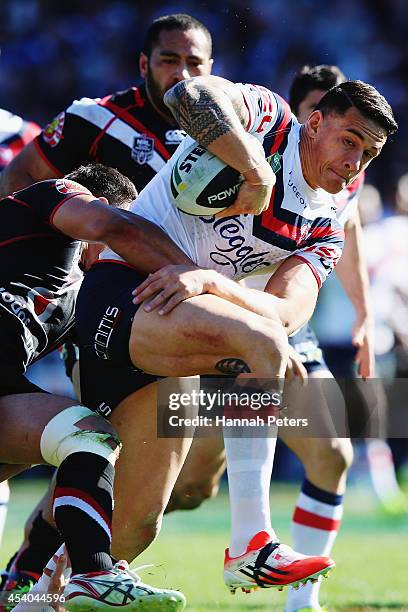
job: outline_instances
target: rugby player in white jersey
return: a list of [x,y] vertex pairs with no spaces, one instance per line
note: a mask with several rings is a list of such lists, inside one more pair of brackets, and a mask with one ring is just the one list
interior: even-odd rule
[[[295,549],[306,554],[330,554],[334,542],[340,526],[342,511],[342,500],[346,482],[346,472],[352,460],[352,448],[348,439],[333,438],[333,432],[326,431],[326,438],[310,439],[301,439],[283,435],[283,439],[297,455],[305,467],[306,475],[292,520],[292,536]],[[337,218],[345,228],[346,248],[336,271],[353,303],[357,316],[353,331],[353,340],[356,346],[356,355],[360,373],[362,377],[372,376],[374,371],[371,313],[368,295],[367,274],[361,251],[361,232],[357,201],[364,178],[363,174],[336,197]],[[194,441],[172,495],[171,509],[196,507],[205,499],[213,496],[218,492],[219,479],[225,468],[225,457],[223,443],[217,439],[199,438]],[[336,65],[303,66],[296,75],[290,87],[289,102],[300,123],[304,123],[327,90],[345,81],[346,77]],[[324,359],[316,337],[309,326],[305,325],[289,338],[289,343],[298,353],[310,378],[332,378]],[[319,599],[320,582],[295,591],[290,589],[286,609],[291,612],[306,609],[320,610]],[[292,405],[296,399],[300,410],[311,405],[326,405],[330,398],[319,385],[311,384],[291,400]],[[262,290],[267,282],[269,275],[257,275],[243,282],[249,287]],[[342,409],[339,391],[332,382],[331,389],[338,407]]]
[[[184,99],[187,104],[200,97],[199,118],[195,114],[197,108],[182,107],[182,99],[178,103],[184,117],[183,126],[200,142],[242,172],[247,180],[231,213],[261,211],[268,205],[274,178],[253,140],[248,138],[241,123],[265,137],[265,146],[281,145],[285,169],[277,180],[283,188],[283,173],[288,178],[287,160],[292,163],[308,199],[307,214],[313,209],[312,219],[295,214],[303,231],[290,242],[282,241],[282,236],[273,229],[281,214],[289,214],[282,191],[269,219],[259,217],[261,222],[266,221],[268,231],[258,238],[251,232],[253,217],[238,217],[244,228],[244,238],[250,242],[250,253],[261,259],[263,267],[286,259],[267,286],[271,294],[248,290],[214,271],[182,271],[182,279],[187,288],[182,297],[209,289],[232,303],[227,306],[215,296],[201,296],[180,305],[166,317],[140,309],[121,318],[125,325],[116,326],[112,343],[121,353],[99,363],[108,367],[106,378],[97,377],[102,400],[110,390],[121,393],[122,387],[116,384],[118,375],[134,377],[130,384],[135,385],[135,372],[128,367],[130,363],[154,374],[204,373],[218,371],[223,358],[240,355],[257,374],[282,375],[285,368],[285,329],[291,331],[308,319],[313,308],[318,288],[339,255],[341,236],[325,192],[317,186],[323,185],[327,191],[338,191],[379,153],[387,135],[396,128],[390,108],[373,88],[359,84],[359,88],[374,95],[363,101],[363,113],[350,100],[350,92],[336,91],[336,104],[315,113],[302,130],[292,119],[284,103],[263,88],[240,88],[220,79],[208,82],[193,80],[193,88]],[[131,394],[129,383],[124,397],[111,397],[111,405],[120,402],[127,422],[124,459],[118,484],[120,502],[115,510],[114,553],[132,559],[153,537],[167,502],[171,483],[160,481],[160,464],[170,462],[160,449],[160,441],[150,440],[145,447],[137,444],[155,427],[155,414],[150,420],[148,411],[155,400],[153,384]],[[230,555],[239,556],[238,563],[242,569],[250,559],[239,554],[249,546],[249,556],[256,561],[257,575],[251,578],[234,571],[238,560],[227,560],[227,581],[230,586],[277,586],[297,581],[306,565],[318,563],[319,572],[332,563],[326,558],[306,559],[286,550],[284,559],[279,553],[285,549],[270,540],[275,537],[270,525],[268,492],[274,445],[267,440],[259,446],[261,455],[252,475],[256,487],[250,522],[240,515],[240,497],[231,500],[235,517]],[[106,260],[94,268],[88,278],[95,283],[95,273],[104,276],[104,294],[108,286],[115,294],[120,285],[108,282],[106,274],[132,273],[126,281],[131,287],[139,281],[131,270]],[[146,457],[154,462],[154,484],[146,495],[143,521],[140,508],[128,494],[135,482],[152,477],[151,462],[142,460]],[[151,277],[154,283],[166,283],[179,271],[166,269],[158,276]],[[274,570],[289,572],[282,581],[264,575],[266,562]],[[200,265],[202,252],[192,243],[182,248]],[[189,333],[197,335],[195,341],[180,344],[187,320]],[[218,330],[218,356],[207,343]],[[219,238],[207,221],[205,227],[211,241]],[[90,294],[84,289],[81,317],[88,306],[86,299]],[[92,321],[85,321],[85,334],[92,333]],[[172,224],[168,234],[178,239],[176,226]],[[240,482],[230,483],[230,489],[240,489]],[[300,313],[297,304],[302,301],[306,312]],[[267,141],[269,123],[273,142]],[[170,202],[170,214],[179,214]],[[203,128],[201,134],[194,133],[194,126]],[[258,352],[251,350],[255,338]],[[235,474],[238,481],[248,474]],[[193,290],[188,285],[193,273]],[[110,293],[109,302],[119,297]],[[251,116],[244,104],[243,91]],[[126,289],[125,309],[129,308]]]
[[[157,293],[151,303],[132,310],[127,301],[127,289],[142,281],[110,252],[88,274],[79,299],[78,320],[81,343],[91,348],[108,308],[115,308],[115,323],[105,352],[99,347],[93,358],[109,371],[120,366],[122,377],[134,367],[158,376],[223,373],[225,359],[239,358],[258,377],[281,378],[286,368],[287,348],[284,338],[310,319],[321,283],[333,268],[341,253],[342,231],[333,208],[333,196],[355,180],[381,150],[387,136],[397,128],[390,107],[374,88],[360,82],[348,82],[330,91],[303,127],[297,122],[284,101],[264,88],[232,84],[216,77],[198,78],[179,83],[165,97],[181,126],[202,145],[242,173],[246,179],[236,204],[216,218],[184,215],[173,204],[169,181],[175,157],[152,181],[137,200],[137,212],[162,227],[196,264],[213,269],[164,268],[144,281],[138,289],[138,301]],[[232,519],[232,535],[225,566],[226,584],[233,590],[240,586],[246,588],[278,586],[298,582],[307,565],[310,577],[326,571],[332,562],[325,557],[306,558],[278,543],[269,518],[269,484],[275,444],[274,438],[256,439],[257,458],[253,457],[253,446],[242,439],[226,439]],[[116,511],[116,546],[129,558],[136,553],[138,522],[131,519],[139,513],[127,497],[126,504]],[[84,400],[96,406],[103,402],[113,406],[130,398],[120,397],[121,385],[88,369],[84,391],[94,376],[98,383]],[[258,269],[281,264],[263,292],[242,288],[236,281]],[[119,483],[124,494],[135,480],[135,463],[139,478],[148,467],[137,462],[138,451],[130,443]],[[234,215],[228,222],[239,235],[246,254],[224,265],[216,256],[232,246],[224,217]],[[281,163],[270,205],[266,210],[275,178],[264,159],[264,152],[277,154]],[[134,430],[139,415],[130,412],[136,393],[129,403],[129,433]],[[158,521],[162,512],[163,496],[155,498]],[[236,470],[236,457],[249,468],[244,471]],[[113,287],[108,296],[104,295],[106,286]],[[180,151],[193,142],[187,139]],[[258,143],[246,134],[256,134]],[[163,457],[155,454],[156,465]],[[248,500],[249,481],[252,495]]]

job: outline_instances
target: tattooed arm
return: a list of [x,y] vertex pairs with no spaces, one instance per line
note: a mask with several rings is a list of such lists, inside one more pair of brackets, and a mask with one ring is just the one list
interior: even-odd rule
[[223,160],[227,164],[241,172],[245,180],[240,189],[236,202],[226,210],[218,214],[218,217],[235,215],[243,213],[259,214],[268,208],[272,189],[275,182],[275,176],[270,166],[265,159],[263,148],[259,142],[244,130],[250,117],[241,92],[233,83],[219,77],[209,76],[207,77],[197,77],[179,82],[165,94],[164,99],[180,126],[201,145]]

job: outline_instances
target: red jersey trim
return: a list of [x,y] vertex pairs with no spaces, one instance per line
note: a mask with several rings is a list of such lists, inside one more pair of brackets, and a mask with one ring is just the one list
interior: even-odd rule
[[322,282],[318,273],[316,269],[311,263],[308,259],[305,258],[300,255],[296,254],[292,256],[295,257],[299,259],[308,265],[312,272],[316,280],[318,285],[318,286],[319,291],[322,285]]
[[35,238],[51,238],[55,237],[51,235],[46,233],[39,233],[35,234],[29,234],[9,239],[2,242],[0,242],[0,247],[2,247],[12,243],[30,239]]
[[245,105],[248,111],[249,117],[249,119],[246,127],[246,131],[250,131],[249,130],[252,124],[252,118],[250,109],[245,96],[243,92],[241,92],[244,102]]
[[170,159],[170,155],[164,146],[155,134],[149,130],[140,122],[136,119],[126,110],[118,106],[109,100],[104,99],[99,102],[99,104],[107,108],[121,119],[138,130],[150,137],[154,140],[156,149],[163,157],[166,160]]
[[140,273],[136,267],[124,261],[119,260],[115,259],[100,259],[93,263],[91,267],[98,264],[108,263],[112,263],[121,265],[132,269]]
[[14,202],[27,208],[31,209],[32,207],[27,203],[14,197],[13,195],[8,195],[6,199],[12,200]]
[[96,157],[97,155],[97,147],[99,142],[106,133],[109,128],[112,124],[117,118],[116,116],[113,116],[106,124],[102,130],[101,130],[92,143],[88,151],[89,155],[92,156]]
[[53,210],[49,218],[49,222],[53,225],[53,220],[54,216],[60,207],[64,204],[69,200],[75,197],[82,196],[86,195],[87,196],[91,198],[90,201],[93,201],[98,198],[96,198],[87,193],[81,192],[76,192],[78,193],[71,194],[58,203]]
[[55,172],[57,176],[53,177],[55,178],[59,178],[63,176],[63,172],[61,171],[49,161],[44,152],[38,143],[38,142],[40,135],[33,139],[32,141],[39,155],[52,171],[54,174]]

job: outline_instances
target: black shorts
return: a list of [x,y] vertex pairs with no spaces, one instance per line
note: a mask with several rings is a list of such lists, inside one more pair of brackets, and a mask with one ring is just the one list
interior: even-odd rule
[[44,393],[45,391],[27,379],[24,375],[29,354],[23,323],[15,316],[10,313],[5,309],[0,307],[0,345],[1,349],[0,356],[0,396],[38,392]]
[[4,396],[9,395],[32,393],[49,393],[36,385],[30,381],[22,374],[13,374],[9,373],[6,377],[0,376],[0,397]]
[[77,333],[80,349],[81,401],[88,407],[106,416],[126,397],[141,388],[157,380],[157,377],[144,373],[133,366],[129,353],[129,341],[133,317],[139,306],[132,303],[132,291],[147,277],[140,274],[131,267],[122,263],[100,261],[94,265],[86,275],[77,299],[76,318]]
[[323,356],[322,350],[320,349],[318,340],[311,327],[307,324],[304,324],[293,336],[289,337],[289,343],[297,352],[301,357],[303,363],[308,373],[319,370],[327,370],[328,367]]

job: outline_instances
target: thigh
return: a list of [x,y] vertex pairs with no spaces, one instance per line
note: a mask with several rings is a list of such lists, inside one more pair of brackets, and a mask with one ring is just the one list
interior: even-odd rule
[[156,309],[148,313],[141,307],[135,314],[132,325],[129,348],[133,364],[147,372],[155,373],[162,376],[188,376],[198,374],[220,374],[220,369],[216,367],[220,362],[233,359],[243,361],[252,372],[256,372],[266,378],[284,374],[286,364],[279,360],[281,350],[284,355],[287,345],[287,337],[281,325],[272,320],[254,313],[214,295],[204,294],[183,301],[167,315],[159,316]]

